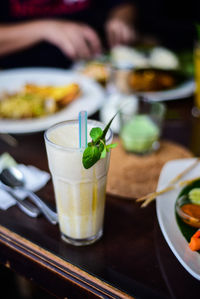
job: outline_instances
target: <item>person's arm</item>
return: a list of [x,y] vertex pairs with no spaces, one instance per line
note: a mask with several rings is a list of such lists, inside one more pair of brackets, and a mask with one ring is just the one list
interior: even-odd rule
[[49,21],[45,37],[47,41],[57,46],[62,52],[68,56],[73,59],[82,58],[90,58],[100,53],[101,51],[101,43],[99,38],[97,34],[94,29],[87,25],[86,24],[68,21],[57,21],[51,20],[53,21]]
[[121,20],[127,24],[133,25],[137,18],[137,11],[136,7],[132,4],[126,3],[127,4],[122,4],[112,9],[109,15],[109,18],[116,18]]
[[56,46],[64,53],[72,59],[83,58],[88,58],[100,52],[101,50],[101,44],[99,39],[96,33],[93,29],[86,25],[73,22],[64,21],[56,20],[42,20],[40,21],[33,21],[21,23],[22,24],[4,25],[0,24],[0,55],[6,55],[32,46],[37,43],[44,41],[54,44]]
[[112,9],[108,17],[108,19],[106,23],[106,31],[109,44],[112,47],[118,44],[129,44],[135,42],[137,39],[137,34],[135,29],[135,25],[137,17],[137,11],[136,7],[132,4],[122,4]]
[[33,21],[35,22],[30,22],[19,24],[10,25],[6,25],[0,24],[0,55],[10,54],[11,53],[30,47],[39,42],[43,40],[44,40],[44,36],[43,29],[41,30],[43,24],[39,21]]

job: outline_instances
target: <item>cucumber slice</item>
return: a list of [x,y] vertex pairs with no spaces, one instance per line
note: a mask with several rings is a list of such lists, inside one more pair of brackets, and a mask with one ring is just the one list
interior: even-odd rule
[[194,204],[196,204],[200,205],[200,188],[195,188],[191,190],[188,195],[189,195],[189,197],[190,201]]

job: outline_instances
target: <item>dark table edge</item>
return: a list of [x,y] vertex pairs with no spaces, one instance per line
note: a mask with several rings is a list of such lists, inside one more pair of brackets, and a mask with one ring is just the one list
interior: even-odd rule
[[131,299],[135,298],[131,296],[114,287],[82,270],[66,261],[62,259],[50,252],[40,247],[28,240],[0,225],[0,242],[14,251],[19,253],[33,262],[36,263],[52,272],[56,275],[67,281],[75,287],[81,289],[84,293],[84,289],[97,297],[106,298],[118,298]]

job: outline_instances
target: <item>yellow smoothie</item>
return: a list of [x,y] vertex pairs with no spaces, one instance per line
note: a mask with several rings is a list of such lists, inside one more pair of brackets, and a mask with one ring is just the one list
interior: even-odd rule
[[[82,245],[90,243],[100,237],[102,233],[104,214],[106,183],[107,175],[109,164],[109,153],[105,158],[98,161],[94,166],[89,169],[85,169],[82,164],[82,157],[83,153],[79,148],[79,136],[78,121],[72,121],[63,123],[53,128],[48,130],[46,137],[47,137],[46,146],[50,171],[52,175],[56,200],[57,209],[60,229],[63,237],[68,241],[71,239],[76,243],[75,245]],[[88,124],[88,141],[89,139],[89,133],[92,127],[100,127],[100,123],[89,121]],[[111,142],[112,136],[111,130],[109,131],[110,137],[109,143]]]

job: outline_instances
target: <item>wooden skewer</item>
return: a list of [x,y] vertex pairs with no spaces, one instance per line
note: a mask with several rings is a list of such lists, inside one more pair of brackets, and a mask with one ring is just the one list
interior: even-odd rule
[[139,202],[150,199],[153,199],[159,195],[163,194],[164,193],[172,190],[173,188],[174,190],[175,185],[173,186],[169,186],[159,191],[148,194],[142,197],[137,199],[136,201]]
[[197,177],[189,180],[181,181],[179,184],[179,186],[184,186],[188,184],[192,183],[197,180],[200,179],[200,177]]
[[170,181],[168,185],[171,185],[178,181],[180,179],[191,170],[199,163],[200,159],[200,157],[198,158],[188,167],[179,174],[173,179]]
[[174,185],[167,187],[166,188],[161,190],[161,191],[156,192],[157,193],[156,196],[154,192],[154,197],[153,195],[145,200],[141,206],[141,207],[145,207],[157,197],[157,196],[172,190],[176,188],[176,186]]
[[170,187],[182,177],[186,174],[196,166],[200,160],[200,158],[197,158],[190,166],[185,169],[174,178],[170,181],[167,187],[159,191],[148,194],[142,197],[137,199],[136,201],[139,202],[143,201],[147,199],[154,198],[157,196],[173,189],[174,188],[170,189],[172,188]]
[[141,206],[141,207],[145,207],[149,205],[157,196],[172,190],[176,188],[177,187],[183,186],[191,183],[197,180],[198,179],[200,179],[200,177],[195,177],[197,178],[194,178],[190,180],[181,181],[178,185],[174,185],[166,187],[167,188],[160,190],[162,191],[155,192],[154,195],[155,195],[156,192],[157,194],[158,195],[154,196],[153,197],[153,193],[152,192],[152,196],[151,196],[147,198],[146,199]]

